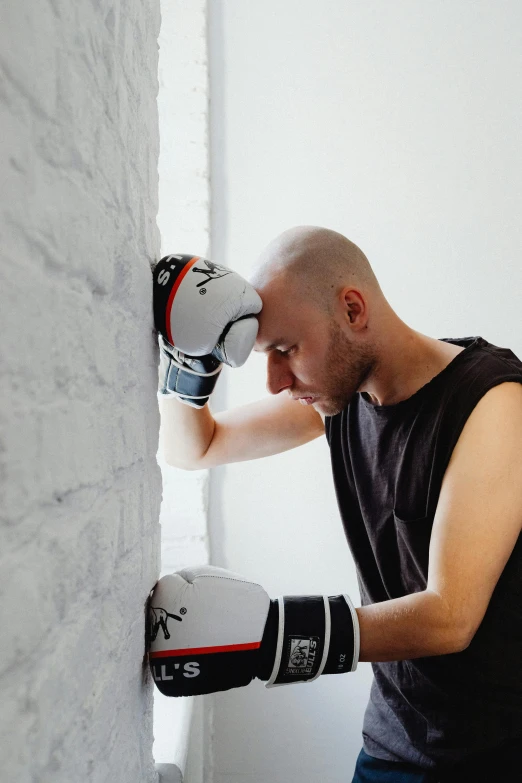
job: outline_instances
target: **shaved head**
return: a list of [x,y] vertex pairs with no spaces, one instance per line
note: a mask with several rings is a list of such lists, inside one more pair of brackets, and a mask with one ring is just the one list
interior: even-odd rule
[[263,300],[263,307],[258,315],[259,327],[255,350],[267,353],[267,389],[274,395],[285,389],[293,398],[299,397],[324,415],[334,415],[343,409],[376,367],[379,329],[382,314],[386,311],[387,303],[367,258],[357,245],[335,231],[314,226],[300,226],[288,230],[276,237],[264,250],[253,269],[250,279]]
[[299,226],[290,229],[277,236],[263,251],[250,277],[251,282],[256,289],[264,289],[277,277],[284,275],[288,282],[298,287],[301,296],[307,301],[314,303],[327,313],[331,313],[335,296],[339,290],[348,285],[362,290],[366,294],[382,294],[379,284],[367,258],[360,248],[340,233],[324,228],[313,226]]

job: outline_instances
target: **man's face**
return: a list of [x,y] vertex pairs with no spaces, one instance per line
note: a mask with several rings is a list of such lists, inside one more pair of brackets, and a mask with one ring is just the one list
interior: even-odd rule
[[312,404],[320,414],[331,416],[343,410],[371,371],[372,363],[368,348],[358,342],[347,333],[333,315],[329,316],[313,304],[300,301],[298,295],[292,295],[292,286],[277,278],[262,290],[258,290],[263,301],[263,308],[258,317],[260,326],[254,350],[267,352],[267,390],[274,395],[284,391],[294,398],[304,398],[302,404]]

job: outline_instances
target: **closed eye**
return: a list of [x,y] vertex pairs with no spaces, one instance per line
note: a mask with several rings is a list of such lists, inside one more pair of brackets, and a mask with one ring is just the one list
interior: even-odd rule
[[291,348],[284,350],[282,350],[278,349],[278,353],[283,356],[288,356],[294,353],[296,349],[296,346],[292,346]]

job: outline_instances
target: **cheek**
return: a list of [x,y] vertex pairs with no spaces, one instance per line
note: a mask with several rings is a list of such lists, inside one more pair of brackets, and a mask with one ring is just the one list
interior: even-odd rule
[[296,362],[296,363],[293,369],[294,375],[298,378],[309,384],[318,383],[323,379],[327,368],[326,361],[326,357],[321,356],[321,357],[310,358]]

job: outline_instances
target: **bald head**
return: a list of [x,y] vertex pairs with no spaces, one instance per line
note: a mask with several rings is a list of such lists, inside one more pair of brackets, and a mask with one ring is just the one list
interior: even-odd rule
[[266,289],[275,278],[284,275],[290,284],[298,286],[301,295],[308,301],[314,302],[322,309],[330,313],[337,291],[348,285],[361,289],[368,295],[382,293],[368,260],[360,248],[341,234],[329,229],[313,226],[299,226],[290,229],[277,236],[263,251],[250,277],[253,286],[259,290]]

